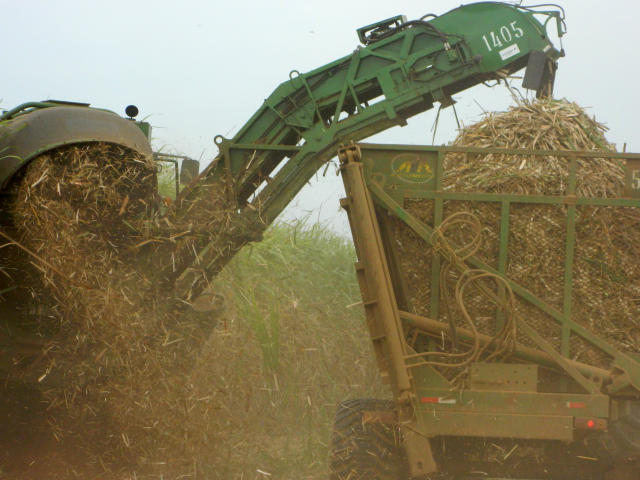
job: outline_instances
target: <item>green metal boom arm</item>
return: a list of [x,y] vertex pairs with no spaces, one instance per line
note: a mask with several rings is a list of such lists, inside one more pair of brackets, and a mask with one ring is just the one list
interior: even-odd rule
[[[360,29],[358,33],[365,46],[360,46],[351,54],[307,73],[291,72],[290,79],[279,86],[232,139],[216,138],[220,153],[201,175],[201,181],[217,180],[225,183],[230,202],[246,216],[258,213],[264,229],[275,219],[319,168],[334,155],[340,144],[360,140],[394,126],[406,124],[406,119],[433,107],[434,102],[450,106],[453,94],[491,79],[499,79],[526,66],[535,73],[554,70],[555,60],[563,54],[554,48],[542,23],[537,20],[532,10],[496,2],[483,2],[460,7],[434,19],[404,22],[400,16]],[[539,12],[548,19],[555,18],[561,33],[563,24],[559,12]],[[551,79],[539,74],[537,88],[542,90]],[[183,193],[183,200],[198,194],[196,185]],[[537,53],[538,63],[531,68],[532,51]]]

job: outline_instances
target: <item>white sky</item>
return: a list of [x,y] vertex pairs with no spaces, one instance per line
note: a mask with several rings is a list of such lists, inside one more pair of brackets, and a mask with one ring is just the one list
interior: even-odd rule
[[[402,13],[413,20],[427,13],[441,14],[460,5],[459,1],[306,0],[237,1],[230,2],[195,0],[172,1],[0,0],[0,27],[3,39],[0,49],[0,108],[10,108],[24,102],[51,98],[85,102],[121,113],[130,102],[140,107],[139,119],[147,119],[154,127],[154,147],[170,153],[186,154],[207,163],[217,152],[212,140],[217,133],[231,138],[291,70],[308,71],[348,54],[357,47],[356,28]],[[564,97],[586,107],[611,129],[607,137],[621,148],[626,141],[628,150],[640,150],[640,139],[635,132],[640,105],[637,89],[640,68],[635,50],[638,44],[640,3],[630,0],[567,0],[558,2],[566,9],[568,32],[563,41],[567,56],[560,60],[554,96]],[[346,233],[346,223],[337,201],[342,191],[341,181],[332,171],[306,187],[283,216],[288,220],[306,215],[332,223],[334,229]],[[511,100],[505,89],[479,86],[456,95],[458,116],[467,124],[477,120],[482,110],[505,110]],[[391,143],[431,144],[435,109],[410,119],[408,127],[392,129],[368,140]],[[451,141],[456,133],[451,108],[442,112],[435,144]]]

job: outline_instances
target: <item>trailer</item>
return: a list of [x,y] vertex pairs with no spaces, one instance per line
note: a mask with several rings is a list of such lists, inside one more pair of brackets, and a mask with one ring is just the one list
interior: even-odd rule
[[[381,376],[390,385],[394,401],[350,400],[340,405],[336,414],[331,457],[331,479],[355,478],[432,478],[435,474],[456,478],[638,479],[640,467],[640,355],[615,348],[571,313],[576,299],[572,294],[577,211],[584,206],[598,206],[616,210],[640,208],[640,155],[623,153],[492,149],[353,144],[338,152],[346,194],[341,204],[347,211],[357,255],[356,267],[368,328]],[[561,206],[564,212],[565,243],[557,246],[564,254],[564,278],[560,310],[508,276],[510,221],[519,205]],[[561,194],[553,196],[451,191],[443,186],[443,178],[456,167],[456,158],[473,158],[479,161],[488,156],[524,156],[534,162],[551,157],[567,163],[569,174]],[[409,285],[394,235],[398,221],[424,243],[424,250],[432,252],[429,277],[431,282],[426,315],[416,314],[409,300]],[[619,199],[578,195],[579,159],[611,158],[626,162],[626,191]],[[449,201],[469,205],[492,203],[500,212],[496,263],[489,264],[477,255],[477,243],[483,232],[472,212],[463,210],[447,216],[444,208]],[[472,318],[464,302],[471,285],[495,307],[492,320]],[[579,337],[592,350],[607,355],[609,365],[595,365],[573,360],[570,345]],[[561,334],[555,346],[549,333],[532,324],[531,308],[554,320]],[[430,221],[418,218],[407,209],[408,201],[431,201]],[[443,322],[445,290],[455,290],[458,316],[449,309]],[[467,243],[454,240],[453,233],[468,229]],[[501,451],[500,458],[491,459],[488,450]]]

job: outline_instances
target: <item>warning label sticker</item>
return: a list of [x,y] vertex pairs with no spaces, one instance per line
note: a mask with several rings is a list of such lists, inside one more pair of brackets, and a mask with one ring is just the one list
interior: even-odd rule
[[502,60],[505,60],[514,56],[520,53],[520,50],[517,44],[513,44],[499,51],[500,57],[501,55]]

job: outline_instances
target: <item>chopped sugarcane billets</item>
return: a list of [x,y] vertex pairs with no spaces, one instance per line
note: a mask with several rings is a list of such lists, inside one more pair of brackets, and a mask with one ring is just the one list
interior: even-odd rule
[[[640,349],[640,265],[637,259],[640,242],[640,213],[633,208],[589,206],[577,206],[576,212],[571,319],[624,352],[637,353]],[[461,130],[453,145],[470,147],[549,150],[615,151],[605,137],[606,128],[587,115],[581,107],[568,101],[541,100],[533,102],[522,101],[505,112],[486,114],[482,120]],[[515,203],[510,206],[506,275],[558,311],[563,311],[567,222],[567,206]],[[564,196],[568,194],[569,159],[555,156],[499,155],[467,155],[450,153],[445,160],[444,190],[448,192]],[[418,313],[429,315],[432,249],[400,221],[396,219],[394,233],[403,269],[407,274],[411,307]],[[598,158],[584,158],[577,161],[576,194],[580,197],[621,197],[624,187],[624,164],[617,160]],[[478,257],[493,268],[498,269],[501,210],[500,203],[451,201],[444,204],[444,219],[458,212],[470,212],[480,221],[482,242],[477,253]],[[519,300],[516,305],[517,312],[559,350],[561,341],[561,329],[558,322],[539,309]],[[494,335],[496,307],[484,295],[471,291],[466,302],[481,333]],[[576,360],[610,368],[612,359],[577,335],[571,335],[570,356]],[[433,225],[433,203],[426,200],[407,200],[405,205],[409,212],[427,224]],[[457,303],[451,300],[448,311],[443,305],[441,317],[461,324],[461,313]],[[519,331],[518,341],[532,346],[532,341]],[[459,232],[459,244],[469,237],[469,232]],[[453,291],[441,295],[453,298]]]
[[[13,335],[19,330],[40,344],[16,354],[11,381],[36,386],[49,432],[42,434],[62,445],[57,451],[77,451],[75,465],[55,456],[39,458],[39,464],[61,462],[59,469],[72,468],[94,476],[96,472],[151,471],[161,462],[191,462],[182,452],[188,427],[188,375],[216,321],[210,314],[197,315],[184,308],[190,298],[176,298],[169,278],[174,262],[189,262],[203,243],[225,237],[230,212],[214,195],[204,196],[192,209],[179,215],[167,208],[157,193],[157,169],[152,159],[115,145],[96,143],[62,147],[42,155],[30,162],[13,182],[2,205],[4,222],[0,290],[5,291],[1,309],[17,321],[3,327]],[[225,255],[226,247],[220,244],[220,255]]]

